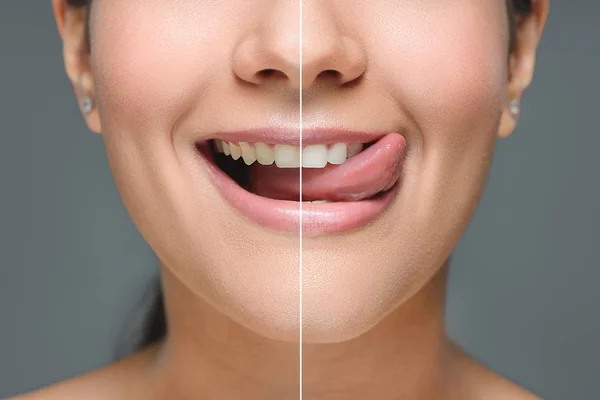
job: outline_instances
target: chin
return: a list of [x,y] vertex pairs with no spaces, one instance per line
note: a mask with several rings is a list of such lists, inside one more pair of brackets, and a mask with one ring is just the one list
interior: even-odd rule
[[[367,333],[386,317],[394,308],[368,312],[340,302],[329,307],[311,307],[307,309],[303,308],[303,313],[301,322],[298,307],[290,309],[284,309],[272,310],[267,318],[256,317],[263,313],[256,313],[244,315],[231,315],[231,317],[256,334],[267,339],[291,343],[324,344],[341,343],[355,339]],[[302,325],[302,334],[300,334],[300,325]]]
[[357,315],[350,310],[345,316],[320,313],[316,315],[304,315],[302,319],[302,334],[300,334],[300,320],[297,310],[293,310],[297,315],[290,317],[290,313],[283,311],[280,315],[274,314],[268,319],[258,321],[255,316],[248,318],[241,316],[232,316],[246,328],[258,335],[267,339],[283,342],[293,343],[322,344],[342,343],[359,337],[373,328],[379,320],[383,319],[384,315],[376,315],[366,318]]
[[[411,298],[427,281],[427,277],[421,274],[422,282],[413,282],[398,280],[392,283],[385,281],[385,275],[371,274],[371,280],[358,277],[350,277],[336,283],[320,280],[324,285],[318,285],[309,279],[303,282],[302,310],[300,307],[300,299],[297,290],[286,291],[269,288],[268,298],[237,298],[235,303],[244,305],[235,308],[221,309],[224,314],[255,334],[271,340],[293,343],[327,344],[340,343],[356,339],[368,333]],[[402,274],[401,270],[395,265],[398,274]],[[382,265],[379,270],[385,270],[386,266]]]

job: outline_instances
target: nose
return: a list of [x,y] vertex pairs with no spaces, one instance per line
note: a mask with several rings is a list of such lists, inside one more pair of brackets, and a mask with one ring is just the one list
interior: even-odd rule
[[[341,31],[334,18],[323,9],[319,9],[309,1],[301,0],[292,6],[286,1],[273,0],[273,6],[267,16],[262,19],[259,27],[241,41],[235,50],[233,61],[234,74],[242,80],[255,85],[280,85],[300,91],[316,86],[320,82],[328,82],[334,85],[342,85],[355,80],[362,76],[366,68],[366,58],[359,44]],[[300,2],[303,2],[302,19],[302,27],[300,23]]]

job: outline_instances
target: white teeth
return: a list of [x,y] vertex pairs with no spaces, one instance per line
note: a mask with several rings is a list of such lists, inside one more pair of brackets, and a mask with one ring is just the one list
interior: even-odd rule
[[363,149],[363,144],[361,143],[353,143],[349,145],[348,144],[347,158],[350,158],[360,153]]
[[347,154],[348,148],[345,143],[336,143],[330,147],[327,153],[327,161],[331,164],[335,164],[339,165],[345,162],[347,158]]
[[223,149],[223,153],[227,156],[229,156],[231,154],[230,147],[229,143],[221,141],[218,142],[221,142]]
[[230,143],[230,147],[231,155],[234,160],[238,160],[241,156],[241,148],[235,144],[234,143]]
[[314,201],[310,201],[310,203],[315,204],[325,204],[330,203],[329,201],[325,200],[318,200]]
[[254,163],[256,160],[256,155],[254,149],[246,142],[240,142],[239,144],[241,149],[243,161],[247,164],[245,165],[250,165]]
[[274,149],[265,143],[260,142],[255,144],[255,150],[257,161],[262,165],[270,165],[274,163],[275,158]]
[[326,145],[311,145],[304,147],[303,152],[302,163],[303,167],[308,168],[323,168],[327,165],[328,157],[327,158],[328,152]]
[[[251,165],[257,161],[262,165],[271,165],[274,163],[280,168],[300,168],[300,149],[296,146],[280,144],[275,145],[271,145],[261,142],[254,143],[242,142],[237,143],[218,140],[214,140],[213,144],[215,151],[231,157],[235,160],[242,158],[246,165]],[[303,148],[302,152],[302,168],[322,168],[326,167],[328,163],[335,165],[343,164],[346,160],[356,155],[362,151],[364,147],[362,143],[354,143],[350,144],[342,143],[337,143],[330,145],[321,144],[317,145],[309,145]]]
[[274,149],[275,157],[275,164],[280,168],[300,168],[300,157],[299,148],[295,146],[287,145],[283,145],[277,144]]

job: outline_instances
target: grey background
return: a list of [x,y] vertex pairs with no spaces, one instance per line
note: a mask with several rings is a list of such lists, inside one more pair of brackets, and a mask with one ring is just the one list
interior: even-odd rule
[[[453,257],[447,310],[449,335],[477,359],[547,399],[599,399],[600,325],[599,261],[596,257],[600,244],[600,191],[596,156],[600,149],[600,113],[598,109],[600,54],[596,38],[600,36],[600,3],[586,0],[553,1],[549,23],[541,45],[536,76],[524,100],[522,119],[514,136],[499,143],[490,180],[480,207]],[[0,247],[2,262],[0,269],[0,397],[27,391],[100,367],[113,359],[120,331],[157,270],[155,258],[132,224],[121,203],[109,173],[100,137],[88,132],[82,120],[63,69],[61,47],[51,14],[50,1],[0,0]]]

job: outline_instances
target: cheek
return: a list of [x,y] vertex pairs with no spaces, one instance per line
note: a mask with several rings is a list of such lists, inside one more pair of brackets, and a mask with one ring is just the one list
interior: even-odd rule
[[[98,100],[104,115],[110,115],[110,119],[102,124],[118,125],[120,130],[134,131],[163,130],[170,129],[180,115],[208,89],[214,75],[224,71],[229,64],[228,52],[241,26],[231,15],[231,5],[226,7],[215,4],[200,8],[202,2],[183,1],[175,3],[157,0],[153,1],[100,2],[94,14],[92,42],[92,65]],[[227,32],[220,37],[214,32]]]
[[[383,69],[389,86],[393,88],[394,95],[418,124],[425,136],[435,126],[470,128],[470,131],[484,121],[496,120],[504,96],[507,68],[507,47],[508,41],[505,15],[502,3],[478,0],[453,2],[445,5],[434,6],[430,4],[426,12],[414,12],[385,26],[385,35],[376,58],[379,68]],[[461,134],[467,134],[469,130],[464,130]]]

